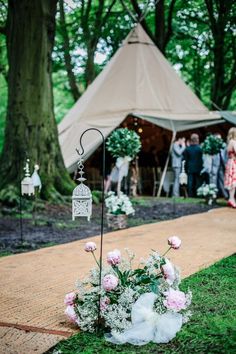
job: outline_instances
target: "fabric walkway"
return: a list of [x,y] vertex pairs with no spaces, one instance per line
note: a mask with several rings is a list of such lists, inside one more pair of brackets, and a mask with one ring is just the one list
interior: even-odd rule
[[[94,262],[90,254],[83,251],[85,241],[92,240],[99,245],[99,236],[88,239],[43,249],[37,251],[1,258],[0,263],[0,350],[0,354],[20,354],[43,353],[59,341],[71,335],[76,330],[65,320],[63,300],[65,293],[73,290],[76,279],[85,275]],[[167,237],[177,234],[182,240],[182,247],[178,250],[171,250],[168,255],[171,260],[182,269],[182,276],[185,277],[206,267],[220,259],[234,253],[236,248],[236,211],[228,208],[220,208],[206,213],[183,217],[175,220],[145,225],[111,233],[105,234],[104,239],[104,257],[107,251],[117,248],[121,250],[127,247],[135,251],[137,258],[146,257],[151,249],[155,249],[163,253],[167,247]]]

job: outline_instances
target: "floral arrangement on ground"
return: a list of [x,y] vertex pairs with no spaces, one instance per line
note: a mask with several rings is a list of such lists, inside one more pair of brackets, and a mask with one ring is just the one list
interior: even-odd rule
[[169,248],[162,256],[154,249],[146,260],[141,260],[139,268],[133,269],[134,253],[126,248],[124,257],[118,249],[107,253],[107,266],[102,268],[102,273],[100,273],[100,265],[95,253],[97,247],[94,242],[86,242],[85,251],[91,253],[96,263],[96,267],[91,270],[88,277],[77,282],[77,291],[67,294],[64,301],[67,306],[65,313],[72,322],[78,325],[82,331],[95,332],[97,327],[103,330],[107,341],[117,344],[129,343],[135,345],[143,345],[149,342],[166,343],[173,339],[184,323],[189,320],[191,313],[188,309],[192,299],[191,290],[186,293],[179,290],[180,280],[179,271],[165,255],[171,249],[177,250],[181,246],[181,241],[177,236],[173,236],[168,239]]
[[116,192],[110,191],[105,199],[105,204],[107,208],[108,213],[110,213],[116,215],[124,214],[127,215],[133,214],[136,212],[135,211],[130,200],[128,196],[122,192],[120,192],[119,196],[114,193]]
[[215,184],[205,184],[205,183],[197,189],[197,196],[205,198],[207,203],[208,203],[210,206],[215,199],[216,201],[218,190]]

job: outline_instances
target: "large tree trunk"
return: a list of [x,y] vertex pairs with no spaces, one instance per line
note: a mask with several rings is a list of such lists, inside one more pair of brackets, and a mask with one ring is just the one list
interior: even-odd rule
[[71,189],[72,183],[65,169],[59,145],[57,129],[53,111],[53,100],[51,74],[51,55],[53,47],[55,30],[55,19],[57,0],[9,0],[7,24],[7,45],[9,65],[9,71],[8,86],[9,86],[7,115],[4,146],[0,162],[0,188],[7,188],[11,185],[18,186],[23,172],[22,168],[28,155],[32,164],[37,162],[40,166],[40,173],[43,185],[42,196],[48,199],[58,196],[57,192],[68,193]]

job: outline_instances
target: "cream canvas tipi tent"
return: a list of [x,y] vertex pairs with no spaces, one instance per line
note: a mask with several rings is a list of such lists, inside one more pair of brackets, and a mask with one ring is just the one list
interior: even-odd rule
[[[59,125],[59,139],[66,167],[70,172],[75,169],[78,158],[75,148],[78,148],[80,136],[88,128],[98,128],[106,138],[129,114],[144,119],[170,130],[174,133],[181,131],[222,122],[219,112],[209,112],[208,110],[186,84],[182,80],[145,32],[139,23],[131,31],[119,49],[107,65],[68,113]],[[85,158],[89,157],[102,142],[100,135],[92,130],[82,138],[85,151]]]

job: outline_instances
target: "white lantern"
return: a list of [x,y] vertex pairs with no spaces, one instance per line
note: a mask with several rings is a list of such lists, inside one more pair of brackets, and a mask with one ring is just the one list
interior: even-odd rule
[[187,185],[188,181],[188,176],[185,171],[185,161],[182,161],[182,168],[181,172],[179,176],[179,181],[180,185]]
[[73,190],[72,201],[72,220],[75,220],[75,217],[87,217],[87,218],[89,222],[92,214],[92,194],[89,188],[83,183],[86,179],[83,176],[84,173],[83,168],[83,161],[81,158],[78,164],[79,172],[80,176],[77,180],[81,183]]
[[31,196],[29,195],[34,195],[34,187],[32,179],[30,176],[29,165],[29,159],[27,159],[26,164],[26,166],[24,168],[25,172],[25,176],[23,180],[21,182],[21,194],[23,195],[25,194]]

